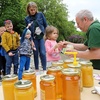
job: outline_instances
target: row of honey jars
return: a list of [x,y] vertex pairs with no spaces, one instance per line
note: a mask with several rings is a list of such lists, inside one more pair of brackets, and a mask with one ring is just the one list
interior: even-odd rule
[[82,75],[83,83],[83,87],[92,87],[94,84],[93,71],[93,69],[92,62],[88,61],[81,61],[80,63],[82,67],[81,69],[82,71]]
[[15,100],[34,100],[34,90],[32,84],[32,82],[28,80],[21,80],[17,81],[14,85],[14,92]]
[[74,65],[73,63],[71,64],[67,64],[68,68],[72,68],[75,69],[79,71],[79,73],[78,73],[80,77],[80,89],[82,92],[83,88],[83,84],[82,73],[81,68],[81,64]]
[[40,82],[40,97],[41,99],[39,100],[56,100],[56,92],[55,81],[55,77],[52,75],[44,75],[40,77],[41,81]]
[[18,80],[18,76],[16,75],[5,75],[2,80],[2,86],[3,90],[4,100],[15,100],[14,97],[14,85],[17,80]]
[[79,70],[76,70],[72,68],[66,68],[62,70],[62,87],[63,85],[62,90],[63,88],[62,95],[62,100],[81,100],[80,91],[80,79]]
[[37,91],[36,78],[35,71],[31,69],[29,70],[27,70],[23,72],[23,80],[30,80],[32,83],[34,90],[34,97],[38,96],[37,95]]
[[60,66],[52,66],[48,68],[47,74],[54,75],[55,76],[56,90],[56,97],[57,99],[61,99],[62,97],[62,76],[61,78],[62,73],[62,71],[61,73],[62,67]]

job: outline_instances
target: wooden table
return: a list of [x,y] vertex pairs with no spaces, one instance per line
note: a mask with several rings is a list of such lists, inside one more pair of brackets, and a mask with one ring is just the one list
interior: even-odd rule
[[[100,100],[100,96],[98,94],[93,94],[91,93],[91,90],[93,90],[94,89],[94,87],[91,87],[91,88],[83,88],[83,91],[81,92],[81,100]],[[34,100],[42,100],[40,99],[40,85],[39,82],[40,82],[40,77],[41,75],[37,75],[37,97]],[[0,86],[0,100],[4,100],[3,96],[2,85]],[[94,79],[94,86],[100,86],[100,84],[98,84],[99,81],[98,81]],[[100,70],[94,70],[94,74],[100,74]],[[43,75],[43,74],[42,75]]]

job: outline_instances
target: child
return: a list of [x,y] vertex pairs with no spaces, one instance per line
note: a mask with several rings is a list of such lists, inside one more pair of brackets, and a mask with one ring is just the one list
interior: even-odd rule
[[1,75],[2,71],[4,76],[5,74],[5,65],[6,61],[4,56],[3,49],[1,43],[2,39],[1,41],[1,36],[4,32],[5,31],[6,31],[5,27],[0,27],[0,81],[1,79]]
[[57,28],[53,26],[47,26],[46,29],[45,40],[46,38],[45,45],[46,49],[47,63],[47,67],[50,67],[51,66],[51,62],[53,61],[57,61],[61,59],[60,54],[61,51],[64,46],[65,48],[64,44],[65,42],[60,41],[58,44],[56,41],[58,37],[59,32]]
[[11,72],[11,67],[13,63],[14,66],[14,74],[17,74],[18,66],[18,59],[19,61],[18,52],[18,48],[20,44],[20,41],[19,36],[17,32],[13,31],[13,25],[11,20],[8,20],[4,21],[4,23],[6,30],[2,36],[2,46],[4,49],[6,53],[5,52],[6,64],[6,74],[10,74]]
[[[32,49],[31,34],[31,31],[30,30],[26,28],[23,33],[22,36],[21,41],[21,45],[19,49],[20,57],[20,65],[18,75],[18,79],[21,80],[22,78],[22,74],[25,66],[25,70],[28,70],[30,66],[30,58],[32,54],[33,50]],[[23,41],[22,42],[22,40],[23,40]],[[34,49],[34,48],[33,47],[33,49]]]

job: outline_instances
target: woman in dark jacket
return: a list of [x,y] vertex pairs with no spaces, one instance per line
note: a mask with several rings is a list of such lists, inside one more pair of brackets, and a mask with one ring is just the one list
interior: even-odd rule
[[45,29],[47,26],[46,18],[44,16],[42,12],[38,12],[38,8],[36,3],[34,2],[29,2],[27,6],[27,10],[28,16],[27,15],[25,19],[26,25],[26,26],[30,23],[32,23],[30,27],[29,28],[31,32],[31,36],[36,47],[36,50],[33,50],[34,56],[35,69],[38,70],[39,70],[39,55],[40,57],[41,62],[44,72],[46,69],[46,52],[44,42],[45,42],[43,38],[45,30]]

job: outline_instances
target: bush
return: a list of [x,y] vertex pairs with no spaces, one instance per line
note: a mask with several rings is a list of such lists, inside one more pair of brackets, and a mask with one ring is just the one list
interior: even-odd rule
[[67,40],[74,43],[83,43],[84,41],[84,37],[79,35],[72,35],[68,37]]

